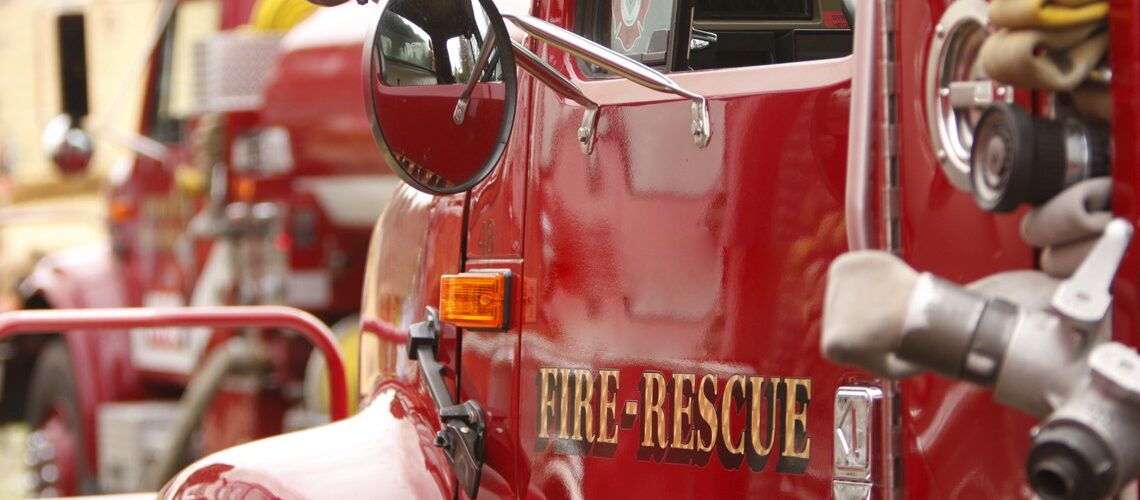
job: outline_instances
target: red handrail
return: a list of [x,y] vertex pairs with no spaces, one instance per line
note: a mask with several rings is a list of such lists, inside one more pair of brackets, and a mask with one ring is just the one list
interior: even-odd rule
[[348,392],[344,359],[335,335],[327,325],[309,313],[293,307],[277,306],[223,306],[219,307],[183,307],[23,310],[0,313],[0,340],[17,333],[28,334],[57,333],[64,330],[181,327],[237,328],[242,327],[273,327],[296,331],[312,343],[324,356],[329,376],[330,420],[340,420],[348,417]]

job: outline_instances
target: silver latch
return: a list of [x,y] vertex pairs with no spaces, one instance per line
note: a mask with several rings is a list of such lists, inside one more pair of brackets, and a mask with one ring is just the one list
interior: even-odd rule
[[874,485],[874,452],[879,435],[877,431],[882,418],[883,392],[878,387],[848,385],[837,388],[834,404],[833,465],[832,497],[836,500],[858,500],[869,499]]
[[1103,234],[1072,276],[1061,284],[1054,294],[1052,300],[1052,307],[1058,313],[1075,322],[1087,332],[1091,330],[1107,316],[1112,302],[1110,287],[1132,237],[1133,229],[1132,225],[1124,219],[1118,218],[1109,222]]
[[871,461],[875,414],[882,397],[882,391],[877,387],[843,386],[836,391],[834,413],[834,452],[833,456],[834,476],[841,479],[860,481],[870,481],[872,472]]
[[692,119],[691,132],[695,143],[699,148],[703,148],[707,146],[711,137],[711,123],[709,112],[707,99],[701,96],[691,96],[692,104]]

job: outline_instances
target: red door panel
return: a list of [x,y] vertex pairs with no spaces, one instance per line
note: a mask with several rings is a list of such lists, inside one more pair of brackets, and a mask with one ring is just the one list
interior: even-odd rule
[[[1109,27],[1110,39],[1110,63],[1114,70],[1113,95],[1115,112],[1113,118],[1113,173],[1114,179],[1113,206],[1117,215],[1128,218],[1135,226],[1139,217],[1137,191],[1140,187],[1140,173],[1135,166],[1140,159],[1140,127],[1136,110],[1140,108],[1140,29],[1134,21],[1135,12],[1140,12],[1140,2],[1133,0],[1110,1]],[[1140,245],[1135,244],[1135,239],[1119,273],[1113,292],[1115,298],[1114,321],[1114,338],[1134,346],[1138,343],[1137,333],[1140,329],[1140,292],[1136,291],[1140,283]]]
[[[842,210],[846,131],[849,95],[849,61],[837,61],[675,75],[681,86],[716,97],[711,100],[712,140],[706,149],[697,148],[689,134],[690,104],[619,80],[582,82],[585,91],[603,102],[594,153],[583,155],[575,138],[582,109],[539,86],[535,87],[523,268],[525,286],[519,366],[519,474],[529,496],[549,498],[692,497],[744,497],[825,498],[831,494],[832,403],[836,387],[851,373],[820,358],[818,341],[825,270],[831,259],[846,249]],[[539,47],[553,66],[570,75],[576,71],[563,53]]]

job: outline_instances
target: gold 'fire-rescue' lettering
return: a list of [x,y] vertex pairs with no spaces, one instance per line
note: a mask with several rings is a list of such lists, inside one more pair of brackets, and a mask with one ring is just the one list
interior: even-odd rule
[[808,433],[809,408],[811,400],[811,378],[771,377],[737,374],[726,375],[646,371],[639,374],[636,393],[626,390],[633,399],[620,400],[621,376],[617,369],[540,368],[537,379],[538,403],[536,448],[540,451],[551,449],[554,453],[612,456],[623,433],[636,433],[639,460],[704,464],[714,452],[723,466],[734,469],[746,463],[753,471],[761,471],[774,456],[776,471],[798,473],[804,471],[811,457],[812,440]]

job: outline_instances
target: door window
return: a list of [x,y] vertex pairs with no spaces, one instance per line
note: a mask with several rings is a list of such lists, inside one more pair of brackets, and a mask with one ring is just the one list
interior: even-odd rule
[[204,0],[182,2],[177,8],[167,28],[160,46],[158,77],[154,81],[156,97],[149,112],[150,134],[152,138],[164,142],[172,143],[181,141],[184,131],[184,122],[193,110],[195,90],[194,85],[194,53],[196,45],[219,29],[220,21],[220,7],[217,2]]

